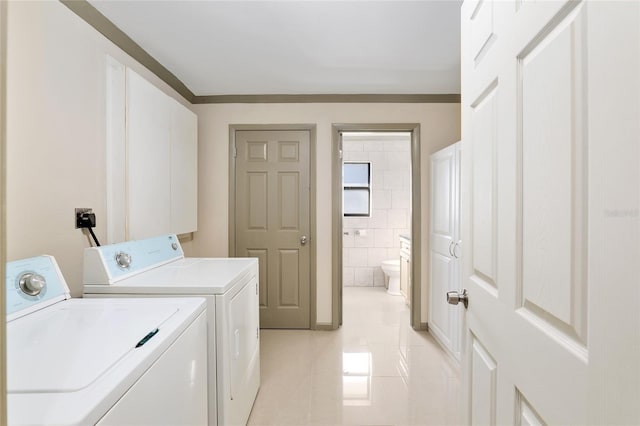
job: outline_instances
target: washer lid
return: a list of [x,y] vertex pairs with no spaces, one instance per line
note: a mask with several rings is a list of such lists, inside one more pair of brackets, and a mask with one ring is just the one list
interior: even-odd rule
[[7,324],[7,389],[9,393],[75,392],[89,386],[108,370],[135,349],[136,344],[150,332],[158,328],[179,310],[176,306],[111,303],[79,303],[69,300],[31,314]]

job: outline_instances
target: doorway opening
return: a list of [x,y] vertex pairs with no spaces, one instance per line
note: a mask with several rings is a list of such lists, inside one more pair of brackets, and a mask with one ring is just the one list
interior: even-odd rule
[[343,306],[342,297],[344,288],[355,287],[369,287],[371,291],[384,292],[386,297],[397,298],[408,304],[410,311],[410,325],[415,329],[422,329],[421,316],[420,244],[420,229],[419,126],[412,124],[395,124],[391,125],[334,125],[333,188],[333,218],[334,240],[333,275],[333,327],[337,328],[342,324]]

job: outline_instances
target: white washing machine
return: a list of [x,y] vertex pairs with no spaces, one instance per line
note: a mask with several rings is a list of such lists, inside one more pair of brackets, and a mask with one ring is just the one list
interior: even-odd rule
[[7,263],[6,275],[7,313],[7,358],[8,424],[13,425],[187,425],[206,424],[207,416],[206,385],[207,349],[203,341],[206,337],[206,312],[204,300],[191,298],[155,299],[70,299],[69,290],[54,258],[49,255]]
[[85,249],[83,279],[85,297],[186,296],[206,297],[209,323],[208,330],[209,365],[209,424],[225,426],[246,424],[260,385],[258,264],[255,258],[185,258],[176,235],[164,235],[159,237]]

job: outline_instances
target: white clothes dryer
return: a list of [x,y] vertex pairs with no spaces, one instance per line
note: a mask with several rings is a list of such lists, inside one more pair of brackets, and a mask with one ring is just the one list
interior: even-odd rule
[[204,300],[191,298],[155,299],[72,299],[65,281],[54,258],[50,256],[40,256],[8,263],[6,268],[7,320],[7,358],[8,424],[13,425],[187,425],[206,424],[207,417],[206,391],[206,346],[203,342],[206,337],[206,313]]
[[181,245],[175,235],[164,235],[157,237],[85,249],[83,279],[85,297],[161,297],[194,296],[203,297],[207,300],[209,364],[209,424],[223,426],[246,425],[260,385],[258,262],[256,258],[185,258]]

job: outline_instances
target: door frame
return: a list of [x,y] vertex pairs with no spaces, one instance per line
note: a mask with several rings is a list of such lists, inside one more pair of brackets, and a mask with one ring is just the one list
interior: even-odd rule
[[421,192],[420,169],[421,160],[420,153],[420,123],[376,123],[362,124],[350,123],[348,124],[332,124],[332,254],[332,329],[338,329],[342,323],[343,303],[342,299],[343,243],[342,184],[342,132],[411,132],[411,138],[411,262],[412,282],[410,324],[415,330],[427,330],[427,324],[421,322],[422,293],[421,258]]
[[309,243],[310,253],[309,288],[310,292],[309,303],[309,329],[317,329],[316,261],[317,257],[315,240],[316,220],[316,124],[229,124],[229,192],[228,215],[228,230],[229,256],[235,255],[236,244],[235,239],[236,224],[235,219],[236,182],[235,175],[236,170],[235,155],[236,131],[288,131],[309,131],[309,183],[310,187],[309,200]]
[[[7,33],[7,2],[0,2],[0,183],[0,276],[5,278],[6,247],[7,245],[6,230],[6,148],[7,144],[6,137],[6,101]],[[6,291],[6,283],[0,284],[0,424],[6,424],[7,420],[6,358],[6,303],[5,299]]]

